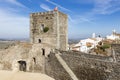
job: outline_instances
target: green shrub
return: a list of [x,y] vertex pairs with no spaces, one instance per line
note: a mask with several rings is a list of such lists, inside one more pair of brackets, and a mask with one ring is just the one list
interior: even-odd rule
[[110,44],[105,44],[101,47],[104,49],[110,48]]
[[45,27],[43,31],[46,33],[49,29],[48,27]]

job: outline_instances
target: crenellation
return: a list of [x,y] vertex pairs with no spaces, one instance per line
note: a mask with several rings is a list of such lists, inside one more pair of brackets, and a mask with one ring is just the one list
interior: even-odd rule
[[[32,13],[31,12],[32,16],[41,15],[54,14],[58,11],[48,11],[46,12],[40,12]],[[60,13],[64,14],[61,12],[60,12]]]

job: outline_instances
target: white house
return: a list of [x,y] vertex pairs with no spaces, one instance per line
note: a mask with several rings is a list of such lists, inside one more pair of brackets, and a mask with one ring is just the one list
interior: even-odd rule
[[97,40],[94,38],[89,38],[87,39],[81,40],[80,42],[81,46],[80,47],[80,51],[83,52],[88,53],[91,49],[95,48],[97,44]]
[[114,29],[113,32],[111,35],[107,35],[106,38],[112,40],[116,40],[120,39],[120,34],[116,33],[116,31]]
[[80,51],[80,47],[79,43],[77,44],[74,46],[73,46],[72,50],[76,51]]
[[82,40],[79,40],[81,41],[73,46],[73,50],[78,51],[84,52],[87,53],[92,49],[96,47],[97,46],[99,42],[103,40],[103,38],[98,37],[96,38],[90,38]]

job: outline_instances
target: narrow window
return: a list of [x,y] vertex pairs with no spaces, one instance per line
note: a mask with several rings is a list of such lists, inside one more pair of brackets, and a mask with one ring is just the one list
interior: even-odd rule
[[45,49],[42,48],[42,55],[45,55]]
[[41,39],[38,39],[38,43],[41,43]]
[[34,56],[33,59],[34,63],[36,63],[36,58]]

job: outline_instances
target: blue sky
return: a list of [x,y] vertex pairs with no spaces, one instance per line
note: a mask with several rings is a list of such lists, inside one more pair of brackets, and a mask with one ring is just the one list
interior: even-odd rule
[[96,33],[98,35],[105,36],[111,34],[113,29],[116,29],[117,32],[120,32],[120,0],[0,0],[0,38],[10,38],[8,39],[17,38],[29,38],[29,14],[33,12],[51,11],[52,10],[57,6],[59,11],[63,12],[67,14],[68,14],[69,25],[68,29],[69,33],[68,32],[69,38],[82,38],[91,37],[92,33]]

